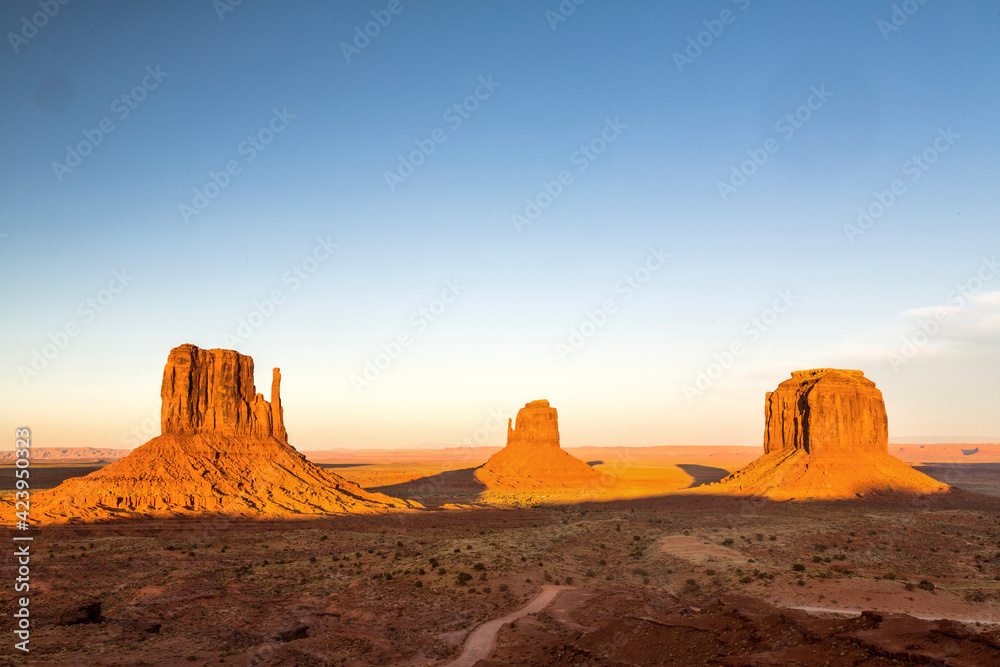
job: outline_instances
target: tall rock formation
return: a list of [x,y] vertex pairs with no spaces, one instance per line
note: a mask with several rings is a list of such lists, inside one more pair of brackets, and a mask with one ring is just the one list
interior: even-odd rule
[[195,434],[204,433],[233,436],[273,437],[283,442],[287,441],[280,401],[280,370],[274,368],[270,403],[261,394],[255,393],[253,359],[232,350],[203,350],[191,344],[185,344],[170,351],[164,371],[161,387],[161,433]]
[[537,400],[528,403],[519,410],[513,428],[509,419],[506,447],[492,456],[489,460],[475,471],[475,477],[490,490],[587,490],[596,491],[606,488],[614,482],[614,478],[602,474],[560,448],[557,411],[549,405],[548,400]]
[[855,497],[881,491],[927,493],[949,488],[888,454],[888,422],[882,395],[873,382],[859,370],[816,369],[794,372],[772,392],[766,393],[765,410],[764,456],[715,484],[699,487],[699,491],[764,496],[776,499],[830,498]]
[[153,516],[210,513],[243,516],[290,516],[308,514],[367,513],[420,506],[367,490],[337,475],[314,465],[288,444],[280,399],[280,371],[274,368],[270,402],[255,391],[253,359],[232,350],[203,350],[187,343],[170,351],[164,370],[161,388],[161,434],[122,459],[84,477],[70,479],[54,489],[33,495],[32,515],[43,523],[142,515]]

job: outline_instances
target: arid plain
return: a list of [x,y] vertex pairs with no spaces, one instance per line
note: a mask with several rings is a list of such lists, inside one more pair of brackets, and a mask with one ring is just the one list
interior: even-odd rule
[[[162,435],[134,451],[35,450],[32,466],[33,498],[32,660],[37,664],[432,665],[809,665],[1000,664],[1000,446],[992,444],[888,445],[880,393],[859,371],[799,371],[766,398],[765,457],[759,447],[562,448],[556,409],[545,400],[529,401],[510,422],[506,448],[456,448],[441,450],[328,450],[300,455],[286,443],[276,368],[270,402],[253,392],[253,361],[235,352],[182,346],[172,351],[164,371]],[[4,495],[12,495],[14,466],[3,466]],[[3,603],[14,608],[14,593],[6,589]]]

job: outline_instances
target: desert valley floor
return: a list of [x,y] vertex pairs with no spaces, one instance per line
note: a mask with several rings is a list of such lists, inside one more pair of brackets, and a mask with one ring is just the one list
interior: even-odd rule
[[[44,526],[34,539],[32,664],[447,665],[459,658],[468,635],[484,623],[516,612],[541,593],[553,599],[545,608],[499,625],[494,652],[482,665],[648,665],[652,664],[805,665],[1000,665],[1000,448],[995,445],[891,445],[891,453],[957,490],[928,497],[883,496],[854,500],[777,502],[760,499],[668,493],[718,480],[757,457],[760,448],[570,448],[566,451],[629,483],[631,497],[595,500],[487,493],[471,473],[497,449],[308,452],[309,459],[370,490],[419,501],[427,510],[289,520],[208,517]],[[43,459],[31,464],[36,485],[49,486],[100,467],[103,461]],[[13,488],[12,465],[2,468],[3,492]],[[10,587],[3,592],[5,609],[14,608]],[[0,661],[23,664],[9,649]],[[4,570],[15,567],[8,553]]]

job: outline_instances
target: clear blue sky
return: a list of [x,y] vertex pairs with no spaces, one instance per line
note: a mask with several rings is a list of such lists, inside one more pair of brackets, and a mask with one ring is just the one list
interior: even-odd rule
[[[256,359],[258,388],[267,393],[270,367],[281,366],[288,432],[298,448],[450,446],[463,440],[502,445],[504,430],[492,428],[491,411],[511,417],[524,402],[545,397],[560,410],[564,445],[761,444],[764,394],[797,369],[830,366],[864,369],[886,395],[891,436],[1000,436],[1000,274],[991,264],[1000,252],[998,161],[1000,150],[1000,7],[994,1],[903,3],[912,13],[895,13],[891,2],[767,3],[760,1],[584,3],[563,17],[558,2],[265,2],[247,0],[225,12],[223,2],[52,2],[49,17],[37,1],[6,2],[0,8],[0,309],[0,433],[30,425],[37,446],[122,446],[155,434],[162,366],[170,349],[182,343],[238,349]],[[395,359],[377,356],[402,336]]]

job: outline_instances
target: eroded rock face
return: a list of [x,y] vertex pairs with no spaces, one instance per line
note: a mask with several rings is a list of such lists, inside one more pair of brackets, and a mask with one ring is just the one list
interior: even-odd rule
[[594,492],[608,488],[613,482],[613,478],[599,473],[590,466],[561,449],[559,437],[557,412],[546,399],[528,402],[518,413],[513,428],[509,419],[506,447],[492,456],[486,463],[475,471],[475,476],[490,490],[518,491],[546,489],[561,490],[576,489]]
[[740,495],[759,495],[776,499],[847,498],[882,492],[929,493],[949,488],[888,454],[888,423],[882,395],[873,382],[856,370],[816,369],[795,372],[774,391],[767,393],[765,403],[764,456],[715,484],[702,487],[700,491]]
[[525,404],[518,412],[514,429],[508,420],[507,447],[524,448],[559,448],[558,414],[556,409],[551,407],[547,400],[536,400]]
[[781,383],[776,390],[766,395],[764,448],[766,453],[782,450],[803,449],[814,457],[828,457],[849,456],[856,451],[888,453],[888,422],[882,395],[873,382],[857,370],[817,369],[806,371],[794,371],[790,379]]
[[214,349],[205,351],[189,343],[171,350],[164,370],[161,388],[161,433],[191,434],[206,433],[235,436],[271,436],[283,441],[287,441],[280,401],[280,370],[274,368],[270,403],[262,395],[255,393],[253,359],[232,350]]
[[311,463],[288,443],[280,400],[280,370],[273,371],[270,403],[254,390],[253,359],[232,350],[203,350],[188,344],[172,349],[165,366],[161,388],[161,435],[135,449],[127,456],[84,477],[70,479],[54,489],[33,495],[33,516],[43,523],[135,516],[189,515],[209,513],[240,516],[289,516],[307,514],[367,513],[420,506],[382,494],[367,492],[358,485]]

